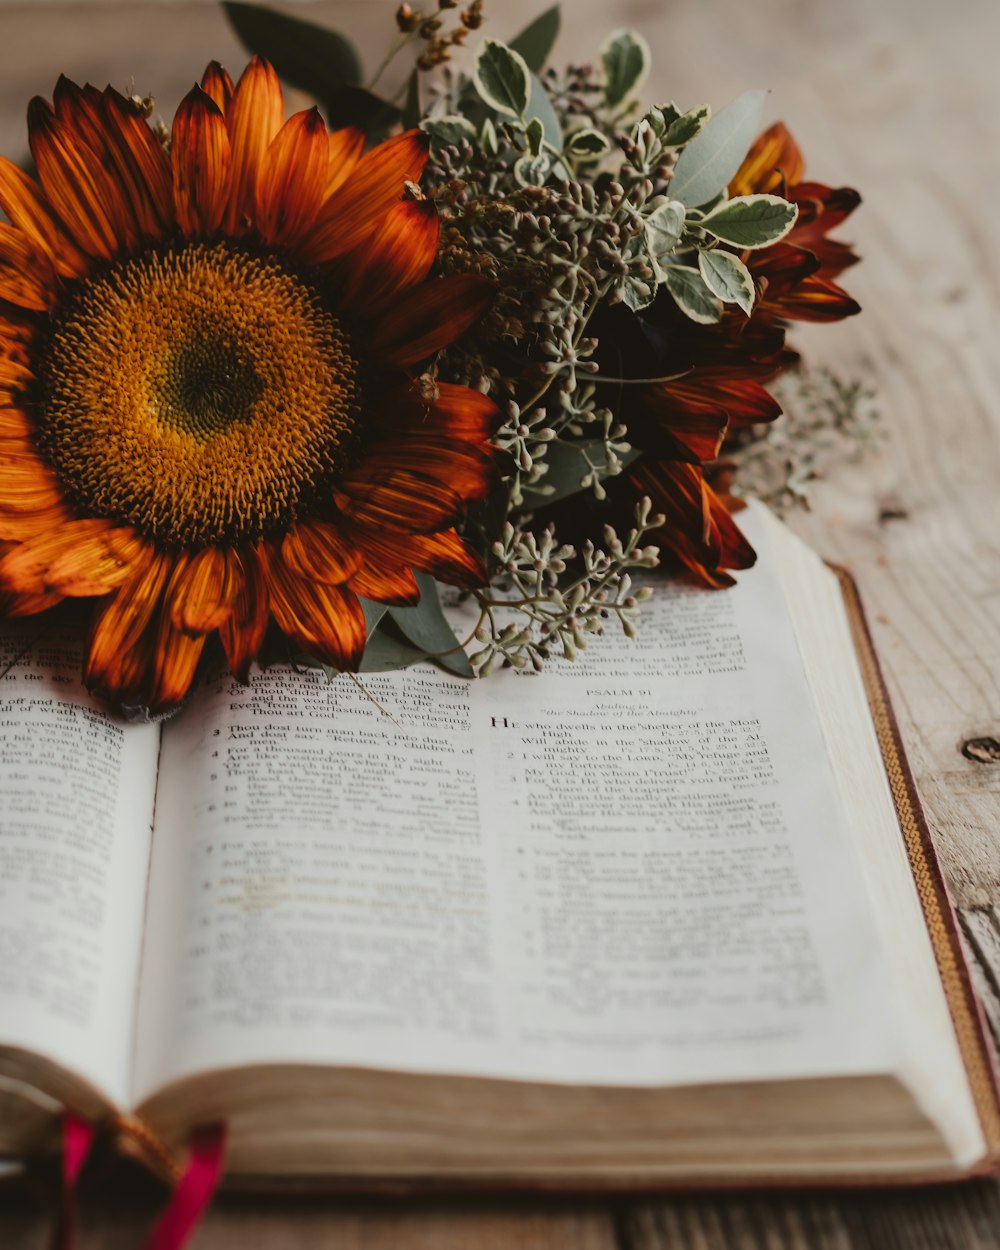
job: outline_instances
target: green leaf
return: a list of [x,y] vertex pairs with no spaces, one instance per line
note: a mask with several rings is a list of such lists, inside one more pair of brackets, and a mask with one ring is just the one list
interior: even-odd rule
[[544,135],[544,129],[541,121],[537,118],[532,118],[529,122],[526,128],[526,136],[528,143],[530,152],[533,157],[537,157],[541,152]]
[[667,128],[662,140],[664,148],[671,149],[685,146],[693,140],[705,126],[711,117],[711,108],[708,104],[698,106],[673,121]]
[[521,55],[530,70],[537,74],[543,69],[558,35],[561,23],[560,6],[557,4],[544,12],[509,43],[510,48]]
[[569,137],[566,144],[566,155],[579,159],[585,159],[598,157],[608,151],[610,146],[608,139],[603,133],[593,128],[585,128],[573,132]]
[[681,238],[685,226],[686,212],[684,205],[675,200],[669,200],[659,206],[646,218],[644,223],[646,244],[648,251],[661,282],[664,276],[662,266]]
[[700,227],[717,238],[744,249],[755,249],[767,247],[781,239],[790,231],[798,216],[798,207],[777,196],[767,193],[733,198],[720,206],[698,223]]
[[407,640],[427,655],[433,654],[435,661],[450,671],[460,676],[470,677],[474,675],[465,652],[461,648],[440,607],[436,583],[429,574],[414,571],[421,594],[420,602],[415,607],[389,607],[389,615]]
[[395,636],[381,627],[370,636],[359,669],[362,673],[393,671],[409,667],[428,658],[424,651]]
[[354,86],[348,86],[341,89],[327,99],[326,112],[328,123],[334,129],[350,125],[362,127],[370,140],[377,141],[386,136],[393,125],[399,120],[401,113],[399,108],[375,95],[365,88]]
[[684,149],[679,156],[670,185],[670,195],[691,207],[700,207],[725,188],[737,171],[759,130],[765,91],[756,90],[744,93],[709,121],[701,131]]
[[352,44],[340,34],[315,24],[260,6],[228,0],[223,6],[230,23],[243,44],[252,53],[262,55],[269,60],[280,77],[319,100],[328,101],[343,87],[359,84],[362,72],[360,61]]
[[617,30],[608,37],[601,50],[601,57],[605,79],[605,99],[609,108],[615,110],[633,96],[647,76],[651,61],[649,45],[641,35],[631,30]]
[[530,93],[530,72],[522,56],[499,41],[487,38],[481,44],[474,75],[475,86],[484,101],[499,112],[523,118],[527,112]]
[[545,89],[536,75],[531,74],[529,98],[525,114],[528,119],[537,119],[542,125],[545,142],[556,152],[562,151],[563,137],[561,125]]
[[650,306],[655,297],[657,286],[655,279],[649,280],[630,276],[625,278],[620,288],[621,301],[633,312],[638,312]]
[[419,74],[415,68],[408,79],[406,94],[402,112],[401,122],[405,131],[419,126],[422,114],[420,97]]
[[724,302],[737,304],[748,317],[751,313],[755,297],[755,289],[752,277],[746,266],[738,257],[722,250],[705,250],[699,252],[698,262],[701,275],[711,292]]
[[672,266],[666,269],[666,286],[681,310],[692,320],[701,324],[713,324],[720,320],[722,312],[722,304],[707,285],[698,270],[684,266]]
[[370,639],[375,630],[388,610],[387,605],[369,600],[361,596],[357,596],[365,616],[367,637]]
[[476,132],[470,121],[458,114],[426,119],[420,123],[420,128],[430,135],[433,147],[458,146],[465,140],[475,145],[477,141]]
[[516,182],[523,187],[544,185],[553,164],[546,153],[542,153],[538,156],[526,155],[516,161],[513,170]]
[[[606,448],[603,442],[592,440],[575,443],[555,442],[548,444],[546,458],[547,472],[536,486],[525,488],[523,492],[526,505],[530,507],[543,507],[582,491],[581,479],[594,470],[603,478],[607,470]],[[641,453],[634,449],[618,457],[626,466],[638,458]]]

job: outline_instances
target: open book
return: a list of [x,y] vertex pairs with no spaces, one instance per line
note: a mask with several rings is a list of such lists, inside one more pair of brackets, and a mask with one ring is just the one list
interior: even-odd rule
[[[850,587],[758,505],[743,515],[760,563],[726,594],[665,584],[646,606],[637,643],[602,638],[579,663],[470,683],[425,666],[363,679],[371,699],[347,679],[270,670],[243,687],[211,673],[181,717],[160,726],[123,726],[90,702],[79,685],[79,655],[63,640],[45,637],[3,674],[0,695],[0,1154],[36,1150],[62,1105],[94,1118],[112,1117],[169,1155],[199,1123],[228,1121],[230,1174],[365,1183],[377,1178],[480,1184],[600,1186],[949,1177],[989,1168],[1000,1136],[990,1060],[944,898]],[[20,655],[31,630],[6,628],[0,669]]]

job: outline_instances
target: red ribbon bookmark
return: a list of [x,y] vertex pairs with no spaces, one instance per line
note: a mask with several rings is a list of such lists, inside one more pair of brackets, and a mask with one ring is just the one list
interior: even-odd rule
[[153,1229],[143,1250],[182,1250],[208,1206],[221,1178],[225,1153],[226,1135],[225,1124],[217,1124],[197,1130],[190,1138],[188,1159],[169,1203]]
[[60,1205],[52,1241],[52,1250],[73,1250],[76,1241],[77,1223],[76,1192],[78,1179],[91,1149],[95,1135],[94,1126],[70,1112],[63,1116]]

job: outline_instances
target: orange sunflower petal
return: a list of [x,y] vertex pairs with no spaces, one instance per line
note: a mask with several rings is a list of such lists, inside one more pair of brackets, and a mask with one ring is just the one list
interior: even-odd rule
[[256,222],[259,233],[269,243],[289,242],[301,237],[314,223],[326,198],[327,174],[329,158],[328,132],[318,109],[314,108],[293,115],[282,127],[266,152],[256,187]]
[[190,237],[209,235],[218,229],[226,208],[231,157],[229,136],[223,115],[208,95],[196,85],[181,102],[173,121],[171,151],[175,210],[178,224],[182,232]]
[[336,524],[320,520],[301,520],[287,533],[281,544],[281,558],[298,574],[308,579],[333,584],[346,583],[362,564],[362,555],[358,549]]
[[238,589],[233,601],[231,613],[219,626],[219,635],[233,674],[243,685],[247,681],[251,662],[257,655],[264,640],[269,618],[269,593],[261,556],[256,549],[231,553],[235,563]]
[[49,509],[62,503],[64,497],[57,478],[49,468],[33,454],[16,453],[5,447],[0,447],[0,509],[4,512],[36,512]]
[[132,529],[116,527],[109,520],[92,518],[73,521],[39,533],[14,547],[0,559],[0,582],[9,587],[38,592],[56,592],[61,596],[88,596],[105,594],[133,576],[149,556],[151,549],[147,541]]
[[729,195],[734,196],[779,191],[783,185],[792,187],[801,181],[804,173],[804,161],[801,151],[784,123],[777,122],[760,135],[751,148],[737,173],[729,185]]
[[269,63],[255,55],[240,78],[225,116],[232,148],[232,175],[224,228],[228,235],[243,233],[252,221],[256,206],[257,185],[269,147],[280,129],[285,118],[281,87],[275,72]]
[[5,157],[0,157],[0,206],[14,226],[23,232],[49,256],[58,274],[64,277],[79,277],[88,271],[88,260],[56,217],[37,183]]
[[[29,386],[34,379],[34,373],[30,366],[11,355],[0,355],[0,387],[17,393]],[[0,290],[4,289],[1,279],[0,281]]]
[[280,629],[308,654],[340,670],[355,671],[359,665],[367,639],[366,621],[356,594],[341,587],[304,580],[286,566],[279,551],[273,547],[267,552],[272,614]]
[[221,112],[226,113],[231,103],[234,88],[231,77],[222,65],[217,61],[212,61],[206,69],[200,84],[205,93],[210,96]]
[[318,265],[333,260],[358,246],[378,227],[382,218],[391,206],[402,197],[407,181],[417,182],[423,171],[429,151],[429,137],[420,130],[411,130],[377,145],[361,158],[340,187],[330,195],[311,238],[303,249],[304,259]]
[[146,680],[136,701],[153,715],[159,715],[176,709],[189,692],[197,673],[197,667],[206,641],[204,633],[194,635],[177,629],[167,612],[162,611],[152,648],[152,661],[146,668]]
[[84,681],[91,690],[116,704],[134,706],[146,703],[154,659],[155,619],[172,565],[172,558],[165,553],[156,552],[140,570],[114,593],[100,602],[92,622],[84,662]]
[[472,274],[457,274],[436,279],[408,291],[379,321],[372,331],[369,347],[373,355],[396,367],[417,365],[457,339],[472,326],[489,306],[494,297],[494,286],[486,279]]
[[0,441],[30,439],[34,432],[34,426],[28,414],[21,408],[10,406],[0,406]]
[[384,473],[375,466],[366,476],[356,472],[340,484],[341,506],[353,523],[431,532],[454,523],[464,513],[465,501],[463,495],[449,485],[404,468]]
[[420,601],[420,589],[410,568],[403,564],[381,558],[366,560],[364,564],[351,579],[350,589],[356,593],[377,602],[394,606],[414,606]]
[[174,218],[170,161],[163,147],[146,122],[126,98],[108,86],[103,97],[104,114],[115,141],[109,143],[109,149],[129,200],[142,237],[146,240],[159,240],[172,225]]
[[232,613],[234,603],[242,587],[241,566],[234,552],[215,547],[208,547],[179,559],[166,594],[172,621],[176,628],[190,634],[206,634],[218,628]]
[[[398,534],[383,530],[374,535],[364,535],[363,541],[366,558],[366,572],[373,564],[377,567],[382,562],[395,562],[430,573],[439,580],[470,590],[486,584],[487,574],[483,561],[453,528],[431,534]],[[352,583],[359,593],[367,593]]]
[[48,311],[57,301],[57,278],[48,252],[24,231],[0,222],[0,299],[33,311]]
[[209,634],[231,615],[232,607],[242,587],[241,568],[234,551],[224,550],[219,547],[202,547],[202,550],[180,557],[171,577],[166,596],[174,625],[188,634]]
[[363,152],[365,140],[365,132],[359,128],[349,127],[328,133],[328,177],[325,196],[330,197],[347,179],[356,166]]
[[[53,528],[73,519],[72,514],[61,499],[53,502],[29,509],[8,507],[2,495],[3,487],[0,485],[0,542],[9,541],[21,542],[46,533]],[[0,444],[0,456],[4,455],[4,447]]]
[[436,206],[432,200],[403,200],[392,205],[382,224],[365,244],[347,255],[342,265],[343,299],[346,308],[364,320],[373,316],[403,292],[426,278],[436,258],[440,234],[440,223]]
[[40,180],[47,196],[76,242],[88,255],[110,260],[133,231],[117,186],[102,163],[103,152],[94,152],[87,139],[94,129],[89,115],[91,107],[79,91],[68,96],[64,79],[57,87],[60,115],[41,97],[34,97],[28,108],[29,142]]

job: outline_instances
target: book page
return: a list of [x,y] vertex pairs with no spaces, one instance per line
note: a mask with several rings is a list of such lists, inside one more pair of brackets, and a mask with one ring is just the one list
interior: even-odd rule
[[765,533],[749,517],[761,559],[734,590],[718,593],[662,582],[641,618],[638,644],[608,634],[574,664],[552,662],[541,676],[507,672],[469,683],[424,666],[401,673],[364,675],[368,698],[347,679],[283,670],[254,675],[247,689],[220,675],[164,733],[137,1055],[137,1102],[171,1080],[214,1067],[270,1062],[344,1064],[546,1081],[638,1085],[891,1071],[901,1047],[892,1009],[893,994]]
[[129,1093],[137,984],[159,740],[159,726],[124,724],[88,695],[81,683],[81,648],[71,632],[30,622],[0,624],[0,1047],[18,1047],[37,1053],[83,1077],[108,1101],[125,1108]]

